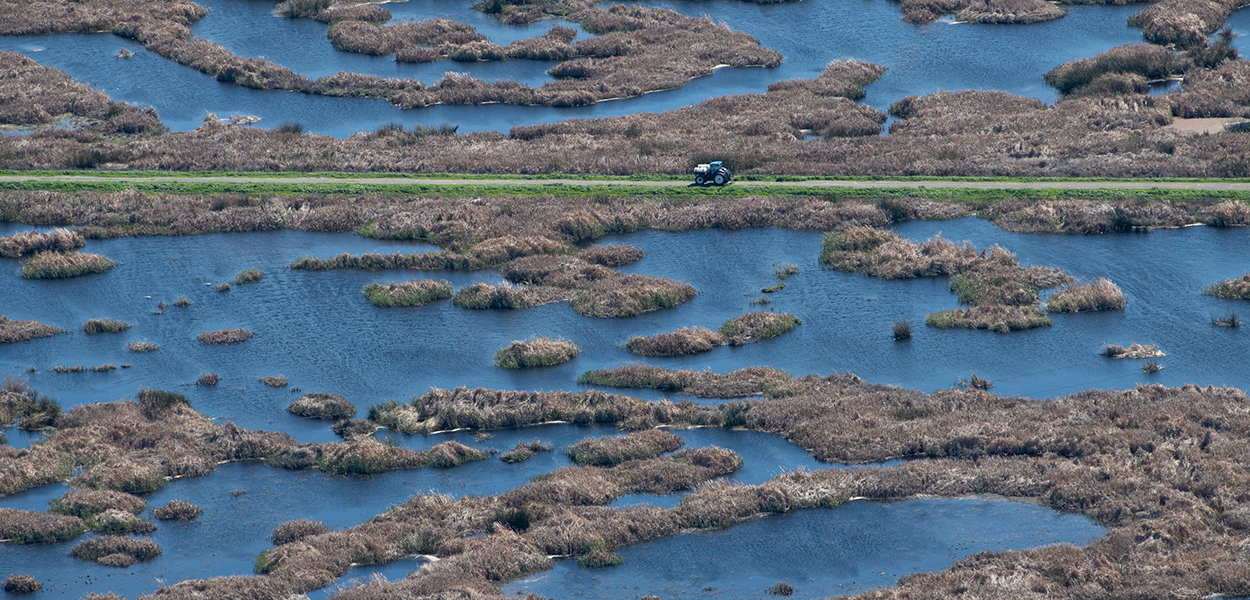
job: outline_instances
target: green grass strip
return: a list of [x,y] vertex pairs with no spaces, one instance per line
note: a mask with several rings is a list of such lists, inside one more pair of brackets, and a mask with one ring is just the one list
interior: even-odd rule
[[[554,173],[548,174],[431,173],[373,172],[368,173],[327,171],[302,172],[296,171],[267,172],[245,171],[202,171],[121,170],[117,171],[87,170],[0,170],[0,176],[18,177],[22,176],[55,177],[83,176],[117,178],[176,177],[217,178],[234,177],[267,178],[394,179],[428,180],[433,179],[540,181],[547,180],[634,181],[692,181],[693,174],[675,174],[649,173],[622,175]],[[1135,179],[1087,177],[1021,177],[975,176],[875,175],[793,175],[741,174],[737,178],[742,181],[763,182],[844,181],[899,181],[1041,183],[1078,182],[1137,183],[1147,187],[1152,183],[1250,183],[1250,178],[1186,178],[1172,177]]]
[[863,188],[770,186],[764,185],[717,188],[676,186],[646,186],[599,184],[584,185],[519,183],[515,184],[372,184],[360,181],[302,183],[283,182],[124,181],[0,181],[0,190],[55,191],[66,192],[89,191],[111,192],[132,189],[148,193],[280,195],[310,194],[349,195],[437,195],[447,197],[495,196],[632,197],[664,199],[707,198],[731,198],[751,196],[810,197],[830,199],[913,197],[983,206],[994,204],[1001,199],[1115,199],[1138,198],[1175,201],[1219,198],[1250,202],[1250,191],[1155,188],[1127,189],[1112,188],[1094,189],[1067,189],[1055,188],[1021,189],[867,187]]

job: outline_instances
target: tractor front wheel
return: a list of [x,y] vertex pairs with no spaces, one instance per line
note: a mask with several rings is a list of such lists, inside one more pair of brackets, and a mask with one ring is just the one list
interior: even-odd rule
[[706,183],[706,179],[704,175],[700,174],[696,176],[695,180],[695,184],[701,186],[705,184]]

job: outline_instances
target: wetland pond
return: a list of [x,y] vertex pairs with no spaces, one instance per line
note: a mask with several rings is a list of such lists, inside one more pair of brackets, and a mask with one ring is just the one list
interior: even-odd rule
[[[363,412],[385,399],[405,400],[434,387],[476,386],[507,389],[580,390],[580,372],[634,362],[724,372],[748,366],[772,366],[795,374],[853,372],[870,381],[936,391],[974,373],[995,382],[995,393],[1049,398],[1091,388],[1126,388],[1144,382],[1250,386],[1249,344],[1240,331],[1211,326],[1210,317],[1243,308],[1239,303],[1201,295],[1205,285],[1244,273],[1250,230],[1200,227],[1110,236],[1012,234],[978,218],[898,224],[894,231],[916,241],[936,235],[982,247],[997,243],[1016,253],[1022,263],[1060,267],[1081,280],[1107,276],[1123,288],[1129,302],[1125,312],[1053,316],[1055,326],[1010,334],[926,328],[925,314],[958,306],[944,279],[886,281],[819,268],[820,233],[777,229],[634,233],[598,242],[636,244],[647,256],[622,270],[676,278],[695,285],[700,295],[681,306],[628,319],[590,319],[562,303],[515,311],[471,311],[444,301],[417,308],[377,309],[360,294],[365,283],[429,277],[450,279],[456,287],[500,279],[496,272],[298,271],[286,267],[299,256],[434,250],[426,244],[373,240],[350,234],[280,232],[91,240],[84,250],[106,255],[120,264],[107,274],[57,281],[21,280],[16,260],[4,260],[0,302],[11,319],[37,319],[67,330],[51,338],[0,346],[0,373],[22,378],[66,407],[132,397],[143,386],[187,393],[197,411],[244,427],[286,431],[302,441],[335,441],[327,423],[294,417],[284,409],[299,394],[258,384],[260,376],[281,374],[302,391],[340,393]],[[749,597],[784,579],[804,598],[881,587],[908,573],[941,569],[967,554],[1060,542],[1085,543],[1103,531],[1087,519],[1037,506],[990,499],[918,500],[889,504],[864,502],[755,521],[722,531],[677,536],[623,549],[624,566],[588,572],[573,561],[509,584],[507,589],[563,598],[655,594],[665,597]],[[152,538],[165,549],[160,558],[125,569],[109,569],[68,557],[75,541],[45,546],[0,545],[0,565],[45,581],[41,598],[78,598],[88,591],[115,591],[131,597],[181,579],[248,573],[274,527],[287,519],[310,518],[336,529],[358,524],[417,493],[496,494],[570,463],[562,449],[584,437],[619,434],[615,428],[549,425],[499,432],[481,442],[469,431],[417,437],[382,431],[378,437],[419,449],[450,439],[499,452],[535,438],[556,447],[520,464],[504,464],[496,457],[450,469],[420,469],[360,478],[287,471],[252,463],[222,465],[212,476],[174,481],[147,498],[150,508],[178,498],[206,509],[195,523],[161,523]],[[640,359],[621,348],[626,339],[691,326],[710,327],[750,310],[780,262],[800,266],[768,307],[800,316],[799,328],[774,340],[687,357]],[[802,448],[771,434],[717,429],[676,430],[689,447],[716,445],[739,452],[745,465],[726,479],[752,484],[795,469],[844,468],[816,461]],[[491,364],[495,349],[536,334],[577,342],[583,353],[568,364],[544,369],[504,370]],[[1132,360],[1109,360],[1098,355],[1103,343],[1157,343],[1166,353],[1163,371],[1149,376]],[[60,483],[0,499],[0,506],[42,510],[66,489]],[[194,339],[199,331],[242,326],[257,332],[250,341],[231,346],[205,346]],[[422,561],[407,559],[390,565],[355,569],[345,578],[402,577]],[[124,333],[86,336],[80,325],[89,318],[123,319],[133,326]],[[217,293],[214,286],[251,267],[267,273],[262,280]],[[110,373],[54,374],[53,365],[130,364]],[[676,506],[682,495],[619,498],[613,505]],[[917,325],[914,340],[892,342],[888,327],[901,316]],[[218,373],[222,382],[212,387],[190,385],[203,370]],[[128,353],[128,341],[157,342],[155,353]],[[7,429],[10,444],[27,446],[39,437]],[[663,398],[662,392],[617,390],[647,398]],[[188,308],[171,305],[183,294],[193,302]],[[30,228],[6,223],[0,235]]]
[[[530,390],[581,390],[575,379],[584,371],[638,362],[667,367],[726,372],[750,366],[771,366],[795,375],[851,372],[869,381],[934,392],[974,373],[995,383],[995,393],[1048,398],[1094,388],[1125,388],[1144,383],[1250,386],[1249,339],[1238,330],[1211,326],[1211,318],[1242,310],[1244,303],[1202,295],[1206,285],[1243,274],[1250,251],[1250,229],[1194,227],[1141,234],[1090,236],[1008,233],[981,219],[900,223],[895,231],[918,241],[937,235],[983,247],[997,243],[1016,253],[1021,263],[1060,267],[1081,281],[1107,276],[1125,291],[1126,311],[1053,316],[1054,326],[1007,334],[968,330],[939,330],[923,326],[926,314],[959,306],[944,277],[889,281],[820,269],[821,233],[771,229],[674,233],[649,231],[600,240],[639,246],[647,256],[622,271],[675,278],[695,286],[699,296],[680,306],[627,319],[592,319],[575,313],[566,302],[513,311],[469,311],[444,300],[424,307],[384,309],[373,306],[360,291],[366,283],[440,277],[460,288],[477,281],[502,281],[497,272],[300,271],[287,266],[301,256],[329,257],[339,253],[428,251],[429,244],[371,240],[351,234],[277,232],[90,240],[85,248],[121,263],[109,273],[61,281],[21,280],[16,260],[1,260],[8,282],[0,288],[0,304],[10,318],[39,320],[65,329],[67,334],[0,347],[0,374],[25,377],[34,388],[59,400],[64,407],[131,396],[142,387],[180,390],[201,412],[251,428],[283,430],[306,442],[336,439],[323,422],[295,417],[284,410],[299,394],[257,383],[261,376],[282,375],[305,392],[331,392],[345,397],[362,411],[387,399],[406,400],[430,389],[462,386]],[[732,317],[761,308],[793,313],[803,321],[795,331],[773,340],[678,358],[641,358],[622,348],[627,339],[696,325],[714,329]],[[508,342],[534,336],[562,337],[579,345],[582,354],[567,364],[541,369],[497,369],[493,353]],[[1109,360],[1098,354],[1104,344],[1156,344],[1165,352],[1160,373],[1143,374],[1136,360]],[[194,339],[202,331],[243,326],[257,335],[241,345],[207,346]],[[751,305],[774,280],[773,266],[792,262],[801,269],[766,307]],[[80,326],[90,318],[121,319],[133,326],[122,334],[85,335]],[[267,273],[263,280],[218,293],[213,286],[253,267]],[[108,364],[131,366],[107,373],[53,373],[53,366]],[[889,340],[890,325],[901,317],[915,325],[915,338],[902,344]],[[127,343],[141,339],[161,345],[157,352],[127,353]],[[189,385],[205,370],[221,375],[214,387]],[[666,395],[652,390],[624,391],[649,399]],[[184,294],[193,304],[185,309],[171,304]],[[4,224],[1,235],[29,228]]]
[[[865,102],[883,111],[904,95],[920,95],[942,90],[993,89],[1054,101],[1056,93],[1042,82],[1042,74],[1061,63],[1093,55],[1119,45],[1141,41],[1141,31],[1126,24],[1141,6],[1071,6],[1067,17],[1035,25],[983,25],[942,21],[922,27],[903,23],[897,3],[883,0],[811,0],[797,3],[764,5],[728,0],[692,2],[649,0],[644,5],[670,8],[690,16],[706,16],[757,37],[764,47],[780,51],[785,61],[774,69],[719,69],[678,89],[578,108],[528,107],[506,105],[440,106],[403,111],[381,100],[321,97],[278,91],[259,91],[225,83],[147,51],[137,43],[107,34],[68,34],[37,36],[0,36],[0,49],[20,52],[108,93],[112,98],[156,108],[163,121],[176,132],[199,127],[207,114],[259,116],[259,127],[273,128],[285,122],[299,122],[309,132],[345,137],[394,121],[409,125],[457,124],[461,131],[506,131],[519,125],[670,110],[729,94],[764,92],[770,83],[783,79],[816,77],[831,60],[855,59],[878,63],[890,69],[879,81],[868,86]],[[396,63],[392,57],[375,57],[335,51],[326,36],[326,25],[309,19],[294,20],[273,16],[273,4],[254,0],[199,0],[210,12],[192,31],[246,58],[264,57],[306,76],[319,77],[345,71],[392,77],[411,77],[431,84],[448,71],[466,72],[486,80],[510,79],[536,86],[551,79],[546,72],[554,62],[524,60],[472,63],[444,61],[420,65]],[[430,0],[387,3],[395,21],[441,17],[469,23],[499,44],[540,34],[565,21],[549,20],[525,26],[505,26],[471,7],[469,0],[436,3]],[[130,60],[113,57],[123,47],[137,53]]]

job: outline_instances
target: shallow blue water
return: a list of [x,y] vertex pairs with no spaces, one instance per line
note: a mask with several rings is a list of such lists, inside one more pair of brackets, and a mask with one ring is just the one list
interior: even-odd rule
[[856,501],[835,509],[817,509],[764,518],[718,531],[690,533],[636,545],[619,551],[625,562],[619,567],[588,569],[569,559],[558,561],[554,568],[504,585],[504,593],[534,593],[554,599],[636,598],[650,594],[677,600],[689,598],[769,598],[767,588],[782,581],[792,584],[795,598],[814,598],[853,593],[890,585],[900,577],[916,572],[940,570],[963,557],[980,552],[1020,549],[1055,543],[1084,544],[1102,535],[1103,529],[1083,516],[1060,514],[1036,505],[981,498],[960,499],[919,499],[890,504]]
[[[601,426],[544,425],[493,432],[493,437],[479,442],[470,431],[424,436],[407,436],[386,432],[378,436],[419,450],[450,439],[496,453],[510,451],[518,441],[540,440],[554,446],[553,452],[541,452],[521,464],[504,464],[495,453],[487,459],[447,470],[423,469],[388,473],[372,477],[342,477],[310,471],[287,471],[255,463],[236,463],[220,466],[212,476],[177,480],[147,497],[150,509],[173,499],[189,500],[205,509],[204,515],[192,523],[160,523],[152,538],[164,548],[161,558],[123,570],[110,569],[71,559],[67,553],[79,540],[45,546],[0,545],[0,568],[33,575],[47,585],[43,597],[77,598],[89,591],[111,590],[131,597],[154,589],[160,581],[250,573],[256,555],[270,546],[267,535],[282,521],[304,518],[320,521],[333,529],[356,525],[417,493],[441,493],[453,496],[499,494],[528,482],[533,476],[572,465],[565,452],[567,446],[587,437],[621,435],[616,428]],[[715,445],[736,449],[744,457],[744,467],[728,479],[753,485],[788,470],[827,468],[800,448],[776,436],[754,432],[701,429],[676,431],[691,449]],[[394,580],[421,566],[421,560],[409,559],[386,565],[356,568],[336,584],[311,595],[322,598],[338,587],[379,574]],[[42,511],[69,488],[55,483],[0,499],[0,507]],[[665,496],[637,495],[614,504],[674,505],[681,499],[678,494]],[[68,579],[65,573],[79,573]]]
[[[883,110],[902,96],[943,90],[996,89],[1051,100],[1055,94],[1040,80],[1043,73],[1064,61],[1089,56],[1118,45],[1140,41],[1140,32],[1125,23],[1139,7],[1072,7],[1067,18],[1026,27],[938,23],[921,27],[902,23],[896,3],[879,0],[820,0],[764,6],[730,0],[688,2],[657,0],[647,5],[667,6],[691,15],[707,15],[758,37],[765,47],[779,50],[786,60],[776,69],[723,69],[675,90],[577,108],[522,107],[502,105],[444,106],[402,111],[380,100],[317,97],[285,92],[252,90],[224,83],[148,52],[136,44],[105,34],[0,37],[0,49],[21,52],[107,92],[116,99],[155,107],[166,124],[178,132],[195,128],[209,111],[223,117],[235,114],[261,116],[258,126],[271,128],[288,121],[300,122],[306,131],[344,137],[394,121],[406,124],[459,124],[461,132],[506,130],[518,125],[669,110],[727,94],[763,92],[774,80],[815,77],[831,60],[851,58],[880,63],[891,69],[881,80],[869,86],[866,102]],[[521,60],[470,65],[446,61],[425,65],[398,65],[388,57],[370,57],[333,51],[320,22],[272,17],[270,4],[253,0],[205,0],[210,13],[194,31],[245,56],[263,56],[312,77],[348,70],[434,81],[445,71],[468,71],[486,79],[512,78],[536,85],[546,80],[546,62]],[[471,23],[498,43],[538,34],[563,21],[544,22],[520,28],[504,26],[469,8],[470,1],[460,0],[453,6],[431,0],[387,4],[397,20],[446,16]],[[123,46],[137,53],[125,60],[112,57]]]
[[[208,15],[192,27],[194,35],[216,41],[240,56],[268,59],[310,78],[324,77],[341,72],[356,72],[388,77],[410,78],[432,84],[449,71],[470,73],[484,80],[512,80],[536,86],[553,79],[545,72],[558,61],[519,60],[465,63],[452,61],[418,64],[397,63],[392,56],[371,56],[334,50],[326,36],[328,25],[309,19],[287,19],[273,15],[273,5],[253,0],[204,0],[198,3],[210,10]],[[573,27],[580,32],[580,25],[551,20],[524,26],[507,26],[464,3],[429,0],[409,0],[384,6],[394,14],[391,23],[417,19],[444,18],[471,25],[501,46],[523,38],[541,36],[557,24]]]
[[[533,476],[571,464],[562,451],[540,454],[526,462],[510,465],[501,462],[497,456],[451,469],[421,469],[393,472],[371,477],[344,477],[313,471],[288,471],[256,463],[234,463],[221,466],[209,477],[176,480],[146,498],[150,510],[175,498],[195,503],[206,512],[191,523],[160,522],[151,537],[164,551],[157,559],[124,569],[107,568],[69,557],[67,552],[85,537],[56,545],[0,545],[0,571],[31,574],[45,583],[45,590],[39,598],[80,598],[88,592],[112,591],[131,598],[158,588],[161,581],[172,583],[190,578],[251,574],[257,553],[273,546],[267,538],[276,526],[288,520],[311,518],[333,529],[357,525],[412,496],[425,493],[441,493],[453,496],[499,494],[528,482]],[[0,499],[0,507],[47,511],[49,502],[68,490],[59,483]],[[348,580],[378,572],[393,578],[400,571],[420,562],[411,560],[375,568],[358,569],[347,576]],[[150,511],[142,515],[152,521]]]
[[1225,25],[1238,35],[1234,39],[1234,47],[1237,48],[1243,60],[1250,59],[1250,8],[1235,11]]
[[[290,261],[305,255],[429,249],[421,244],[374,241],[347,234],[280,232],[91,241],[86,248],[122,263],[108,274],[61,281],[30,281],[17,277],[18,261],[0,261],[0,304],[11,318],[36,319],[67,329],[67,334],[0,347],[0,374],[21,377],[67,406],[132,396],[141,386],[179,390],[202,412],[249,427],[287,431],[304,441],[335,439],[324,422],[293,417],[284,410],[299,394],[258,384],[260,376],[282,374],[304,392],[330,392],[344,396],[361,410],[387,399],[405,400],[434,387],[472,386],[505,389],[584,389],[574,381],[581,372],[638,361],[669,367],[728,371],[749,366],[774,366],[796,375],[852,372],[870,381],[932,391],[975,373],[996,383],[996,393],[1053,397],[1088,388],[1124,388],[1146,382],[1250,386],[1250,367],[1240,359],[1250,348],[1244,332],[1211,326],[1210,317],[1250,309],[1241,303],[1201,295],[1204,286],[1245,272],[1250,230],[1195,227],[1141,235],[1085,236],[1011,234],[979,219],[905,223],[896,230],[919,241],[942,231],[948,239],[973,241],[980,248],[996,242],[1017,253],[1022,263],[1061,267],[1081,280],[1108,276],[1125,290],[1129,307],[1122,312],[1054,316],[1054,327],[1002,335],[981,331],[924,328],[926,314],[959,306],[943,278],[888,281],[819,269],[820,233],[769,229],[740,231],[644,232],[603,241],[635,243],[648,257],[621,270],[670,277],[692,283],[700,295],[679,307],[627,319],[590,319],[561,303],[518,311],[470,311],[444,301],[420,308],[378,309],[359,292],[367,282],[446,277],[458,288],[475,281],[499,281],[496,272],[312,272],[287,270]],[[718,327],[721,322],[750,310],[760,288],[773,284],[772,265],[785,261],[801,267],[767,308],[794,313],[804,321],[794,332],[773,340],[688,357],[641,359],[621,347],[631,335],[649,335],[688,326]],[[543,369],[505,370],[492,365],[494,351],[511,341],[537,335],[567,338],[582,347],[581,356],[568,364]],[[1166,352],[1161,373],[1143,375],[1137,361],[1103,359],[1098,353],[1103,344],[1156,343]],[[194,340],[199,332],[226,327],[247,327],[257,335],[243,344],[211,347]],[[89,318],[123,319],[134,326],[123,334],[84,335],[80,326]],[[219,294],[211,286],[251,267],[268,273],[264,280]],[[53,365],[131,364],[111,373],[55,374]],[[916,338],[902,344],[889,340],[889,326],[901,316],[913,322]],[[205,370],[221,375],[221,384],[210,388],[187,385]],[[134,354],[124,348],[133,339],[161,344],[156,353]],[[194,305],[152,314],[159,300],[170,304],[185,293]],[[648,390],[628,393],[653,399],[666,395]]]
[[[1250,230],[1197,227],[1136,235],[1084,236],[1011,234],[980,219],[899,224],[897,232],[917,241],[939,233],[983,247],[996,242],[1017,253],[1022,263],[1061,267],[1081,279],[1108,276],[1125,290],[1129,307],[1121,313],[1055,316],[1052,328],[1005,335],[964,330],[944,331],[922,327],[925,314],[959,305],[943,279],[887,281],[819,269],[820,233],[774,229],[636,233],[603,241],[638,244],[648,257],[622,270],[673,277],[692,283],[701,294],[686,305],[629,319],[589,319],[560,304],[519,311],[468,311],[443,302],[420,308],[375,309],[359,291],[366,282],[442,276],[459,286],[499,277],[492,271],[462,273],[290,271],[284,267],[300,255],[328,256],[341,252],[430,250],[429,245],[371,240],[348,234],[281,232],[90,241],[86,250],[105,254],[121,264],[108,274],[61,281],[27,281],[17,276],[19,261],[0,261],[0,307],[12,318],[35,318],[69,330],[53,338],[0,346],[0,374],[27,377],[33,387],[68,406],[131,397],[141,387],[171,388],[187,394],[198,411],[248,427],[287,431],[304,441],[336,439],[325,422],[292,417],[284,409],[299,394],[258,384],[260,375],[284,374],[296,388],[342,394],[362,411],[385,399],[405,400],[432,387],[475,386],[511,389],[582,389],[574,380],[584,370],[640,361],[619,347],[630,336],[696,325],[710,327],[748,310],[761,287],[773,284],[773,264],[792,261],[801,269],[773,299],[772,308],[796,313],[804,322],[793,332],[774,340],[677,359],[645,359],[663,366],[727,371],[753,365],[774,366],[795,374],[853,372],[871,381],[930,390],[946,387],[974,372],[995,382],[997,393],[1052,397],[1094,387],[1121,389],[1145,382],[1250,385],[1250,369],[1242,359],[1250,348],[1243,332],[1213,327],[1209,318],[1246,305],[1200,295],[1205,284],[1242,274],[1250,246]],[[500,493],[569,463],[561,448],[588,436],[619,435],[613,427],[546,426],[500,431],[480,443],[470,431],[419,437],[380,432],[379,436],[419,449],[450,439],[501,452],[536,438],[558,447],[515,466],[491,459],[445,471],[424,469],[359,479],[279,470],[256,464],[225,465],[211,477],[173,482],[148,500],[153,507],[175,497],[201,504],[208,511],[199,523],[164,525],[155,535],[166,554],[123,573],[74,561],[65,555],[72,544],[37,547],[0,546],[0,563],[56,583],[45,596],[75,598],[105,583],[131,596],[164,581],[248,571],[272,528],[288,518],[314,518],[338,528],[356,524],[413,494],[434,491],[455,495]],[[879,564],[873,555],[809,586],[784,570],[720,583],[715,569],[691,585],[750,595],[784,577],[815,595],[886,584],[901,573],[942,567],[963,552],[987,547],[934,524],[916,530],[948,545],[926,545],[886,528],[881,539],[864,539],[863,547],[916,546],[920,557]],[[698,428],[677,432],[691,448],[718,444],[742,454],[745,464],[730,480],[756,484],[784,471],[829,467],[776,435]],[[560,336],[580,344],[583,353],[569,365],[516,372],[494,368],[490,359],[498,346],[532,335]],[[1136,361],[1111,361],[1097,355],[1103,343],[1157,343],[1166,353],[1163,372],[1145,376]],[[207,348],[193,339],[200,331],[231,326],[251,327],[257,337],[239,345]],[[0,505],[40,510],[64,490],[59,484],[1,499]],[[79,328],[92,317],[125,319],[134,326],[124,334],[87,336]],[[1047,519],[1013,508],[1007,517],[992,517],[1025,532],[1054,528]],[[264,280],[219,294],[211,286],[251,267],[267,272]],[[113,373],[56,374],[48,371],[55,364],[131,364]],[[889,340],[889,325],[901,315],[915,323],[916,338],[900,345]],[[981,536],[987,513],[976,509],[963,516],[937,515]],[[624,497],[615,504],[676,505],[681,495]],[[128,340],[152,340],[163,348],[147,355],[125,352]],[[214,388],[184,385],[204,371],[218,372],[223,382]],[[169,303],[185,293],[194,305],[152,314],[158,301]],[[679,595],[687,576],[677,574],[665,596]],[[879,519],[907,522],[890,505]],[[546,577],[561,587],[567,564]],[[380,570],[392,579],[410,567],[399,565]],[[11,428],[4,432],[20,444],[30,442]],[[28,229],[4,224],[1,234]],[[641,553],[626,564],[647,564]]]

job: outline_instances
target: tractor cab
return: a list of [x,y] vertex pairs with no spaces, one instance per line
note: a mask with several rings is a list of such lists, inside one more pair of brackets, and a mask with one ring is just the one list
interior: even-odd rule
[[724,166],[722,161],[715,161],[705,164],[700,164],[695,167],[694,171],[696,175],[695,180],[695,184],[701,186],[710,183],[714,185],[721,186],[728,184],[733,178],[733,168]]

